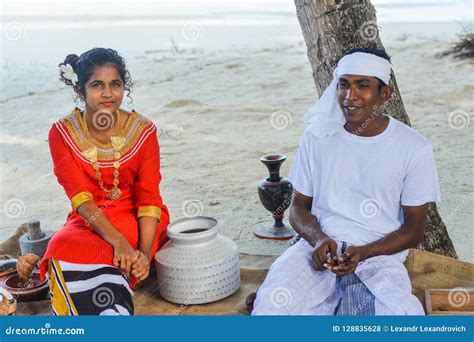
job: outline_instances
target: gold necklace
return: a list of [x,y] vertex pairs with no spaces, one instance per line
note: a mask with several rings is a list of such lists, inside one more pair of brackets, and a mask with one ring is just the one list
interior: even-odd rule
[[[82,118],[84,127],[88,141],[92,146],[82,152],[83,156],[91,162],[93,168],[100,187],[103,191],[107,193],[107,197],[112,200],[118,200],[121,196],[122,193],[118,186],[120,182],[118,178],[119,174],[121,151],[125,143],[125,137],[118,135],[111,136],[110,140],[114,150],[114,158],[115,160],[113,164],[114,168],[113,175],[113,186],[111,189],[107,189],[104,185],[98,162],[98,153],[97,146],[92,143],[92,137],[88,129],[86,118],[87,113],[85,112]],[[117,127],[119,124],[119,110],[116,111],[117,119],[117,123],[114,129],[114,133],[117,133]]]

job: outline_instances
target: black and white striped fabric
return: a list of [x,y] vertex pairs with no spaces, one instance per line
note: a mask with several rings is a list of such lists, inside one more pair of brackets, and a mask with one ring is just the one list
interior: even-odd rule
[[134,309],[132,298],[134,294],[129,285],[128,279],[118,268],[108,265],[86,264],[76,264],[50,258],[48,268],[48,274],[50,285],[50,294],[54,313],[57,315],[133,315]]

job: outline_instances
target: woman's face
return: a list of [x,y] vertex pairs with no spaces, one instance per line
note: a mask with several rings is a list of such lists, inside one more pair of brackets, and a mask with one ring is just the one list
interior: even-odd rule
[[110,63],[106,65],[97,67],[94,71],[90,78],[85,84],[84,89],[86,108],[86,112],[93,114],[97,112],[107,112],[113,114],[120,106],[122,102],[124,94],[124,84],[116,67]]

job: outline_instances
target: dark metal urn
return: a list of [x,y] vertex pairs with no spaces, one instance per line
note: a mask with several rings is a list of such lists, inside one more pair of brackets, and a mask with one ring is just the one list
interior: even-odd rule
[[292,228],[284,223],[283,219],[285,210],[290,207],[293,191],[293,185],[285,178],[280,176],[280,168],[282,163],[286,160],[286,156],[282,155],[265,155],[259,159],[265,164],[269,171],[270,177],[260,181],[258,188],[258,194],[261,202],[266,209],[271,212],[274,220],[273,224],[257,226],[254,231],[255,236],[259,238],[269,239],[284,240],[292,238],[295,234]]

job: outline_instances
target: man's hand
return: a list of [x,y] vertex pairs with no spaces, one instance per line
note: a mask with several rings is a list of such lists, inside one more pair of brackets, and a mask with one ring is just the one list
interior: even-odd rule
[[324,266],[339,276],[343,276],[355,271],[361,259],[360,253],[357,247],[353,246],[349,246],[346,250],[346,252],[341,255],[337,258],[337,265],[332,265],[328,264]]
[[136,262],[132,265],[131,270],[131,275],[138,279],[140,282],[144,280],[148,277],[149,274],[150,264],[148,257],[142,252],[138,250],[135,251],[137,258]]
[[325,264],[329,265],[334,266],[336,265],[337,255],[337,243],[333,240],[326,236],[322,239],[318,240],[315,246],[315,249],[312,255],[312,259],[316,270],[321,271],[325,270],[327,268]]

